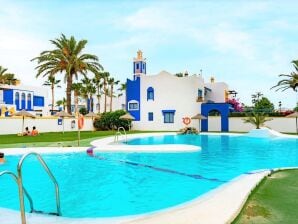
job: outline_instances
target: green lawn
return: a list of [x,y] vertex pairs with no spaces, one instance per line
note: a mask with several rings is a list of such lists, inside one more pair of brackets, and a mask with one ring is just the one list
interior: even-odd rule
[[278,171],[263,180],[252,193],[249,197],[238,217],[234,220],[233,224],[276,224],[274,223],[297,224],[298,222],[298,169],[293,170],[288,170]]
[[[37,136],[18,136],[14,134],[10,135],[0,135],[0,148],[26,147],[31,147],[54,146],[78,146],[78,131],[72,132],[65,132],[64,134],[61,132],[57,132],[41,133]],[[82,131],[80,134],[81,137],[80,146],[90,146],[90,142],[96,139],[103,138],[101,137],[111,136],[115,135],[116,131]],[[143,131],[130,131],[129,134],[140,133],[147,133]]]

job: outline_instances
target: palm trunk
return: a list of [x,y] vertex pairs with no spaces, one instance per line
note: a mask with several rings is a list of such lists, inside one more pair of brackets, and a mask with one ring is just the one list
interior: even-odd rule
[[104,96],[105,96],[104,100],[105,98],[104,103],[104,112],[106,112],[107,104],[107,92],[106,85],[106,81],[104,81]]
[[54,98],[54,84],[52,84],[51,88],[52,98],[52,102],[51,111],[51,115],[53,115],[54,101],[55,103]]
[[92,94],[90,94],[89,105],[89,109],[91,113],[93,111],[92,100]]
[[97,94],[98,108],[98,113],[100,113],[100,89],[98,86],[97,90]]
[[75,100],[74,98],[75,102],[75,113],[77,116],[78,110],[78,95],[76,91],[74,93]]
[[66,97],[66,102],[67,112],[71,114],[71,91],[72,79],[72,75],[70,75],[72,74],[68,75],[67,80]]
[[111,83],[111,87],[110,100],[110,112],[112,112],[112,107],[113,93],[113,86]]

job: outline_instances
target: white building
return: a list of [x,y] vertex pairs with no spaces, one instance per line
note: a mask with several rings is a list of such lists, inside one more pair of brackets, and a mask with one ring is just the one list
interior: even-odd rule
[[23,109],[37,115],[48,115],[48,90],[43,87],[38,87],[28,86],[19,84],[17,85],[0,85],[0,108],[1,112],[0,113],[2,117],[10,115],[14,113]]
[[[136,118],[133,122],[133,129],[140,130],[171,130],[175,131],[184,127],[183,118],[189,118],[201,112],[201,104],[211,103],[209,105],[217,103],[225,104],[228,94],[228,85],[223,82],[215,82],[212,78],[210,83],[205,83],[203,78],[199,75],[186,76],[182,77],[178,77],[165,71],[162,71],[156,75],[146,75],[146,61],[143,57],[141,51],[138,51],[137,58],[134,59],[134,76],[133,80],[127,80],[127,111]],[[198,129],[198,121],[194,121],[188,126],[194,126]]]

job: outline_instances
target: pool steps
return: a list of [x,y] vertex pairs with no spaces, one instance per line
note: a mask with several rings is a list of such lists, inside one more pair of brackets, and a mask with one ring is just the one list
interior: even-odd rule
[[[0,173],[0,176],[7,175],[8,175],[12,176],[15,180],[18,186],[19,196],[20,207],[21,219],[22,224],[26,224],[25,206],[24,203],[24,193],[25,195],[29,201],[30,207],[30,213],[35,213],[51,215],[59,216],[63,215],[61,214],[60,203],[60,199],[59,186],[57,181],[47,165],[43,159],[41,155],[35,152],[30,152],[25,154],[24,154],[20,160],[17,166],[17,171],[18,175],[16,175],[12,172],[7,170]],[[54,184],[55,188],[56,204],[57,212],[51,212],[49,213],[41,211],[35,210],[33,206],[33,201],[31,197],[25,188],[24,189],[22,178],[22,172],[23,162],[31,155],[35,156],[51,179]]]

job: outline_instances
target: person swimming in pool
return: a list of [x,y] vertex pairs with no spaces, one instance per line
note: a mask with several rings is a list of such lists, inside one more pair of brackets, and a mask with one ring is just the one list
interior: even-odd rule
[[0,152],[0,164],[6,163],[5,162],[4,153]]

